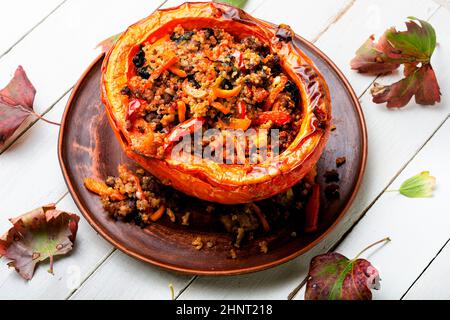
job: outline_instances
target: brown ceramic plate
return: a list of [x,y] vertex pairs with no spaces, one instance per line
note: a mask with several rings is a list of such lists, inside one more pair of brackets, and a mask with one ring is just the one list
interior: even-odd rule
[[[84,216],[97,232],[119,249],[132,256],[143,261],[165,268],[191,274],[216,275],[229,275],[246,273],[266,269],[286,262],[308,251],[332,230],[348,209],[358,191],[365,167],[367,150],[367,140],[365,123],[359,102],[348,82],[334,64],[320,51],[304,39],[297,37],[295,40],[299,46],[315,63],[326,79],[331,93],[333,112],[333,121],[337,128],[332,133],[326,149],[318,163],[319,183],[325,188],[323,177],[324,171],[336,168],[335,157],[346,156],[346,164],[338,169],[340,176],[340,198],[330,202],[322,195],[319,231],[308,234],[297,231],[297,237],[291,237],[292,226],[279,229],[264,237],[269,244],[268,254],[261,254],[257,241],[248,241],[237,251],[238,259],[231,259],[229,255],[231,238],[218,227],[214,216],[200,219],[196,226],[187,227],[162,221],[143,229],[132,223],[116,221],[108,217],[101,205],[99,197],[87,191],[83,185],[83,178],[88,177],[104,178],[109,175],[117,175],[117,165],[124,163],[135,166],[123,153],[115,136],[109,126],[106,114],[100,98],[100,80],[103,55],[94,61],[79,81],[72,93],[63,116],[59,139],[59,159],[66,182],[76,204]],[[190,244],[198,236],[205,240],[215,240],[216,244],[213,248],[205,248],[199,251]]]

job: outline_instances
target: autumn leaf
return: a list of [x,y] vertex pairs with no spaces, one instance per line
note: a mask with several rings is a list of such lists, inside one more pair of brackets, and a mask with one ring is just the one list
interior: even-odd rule
[[392,27],[385,31],[376,44],[373,35],[359,48],[350,64],[351,68],[359,72],[377,75],[390,73],[404,63],[404,74],[405,78],[391,85],[382,85],[375,83],[371,90],[374,103],[387,103],[387,108],[400,108],[406,106],[414,95],[416,103],[423,105],[433,105],[440,100],[440,90],[435,73],[430,63],[432,55],[436,46],[436,34],[434,29],[428,22],[410,16],[406,24],[407,30],[401,32]]
[[[436,46],[436,34],[434,28],[428,22],[412,17],[408,17],[409,21],[406,22],[407,30],[400,32],[393,28],[389,29],[385,35],[390,44],[391,51],[386,52],[392,59],[399,59],[405,62],[417,62],[428,63],[430,60]],[[419,25],[416,21],[420,23]]]
[[0,257],[4,256],[11,261],[7,264],[15,269],[25,279],[30,280],[33,276],[35,268],[37,263],[50,258],[50,265],[49,272],[53,274],[53,264],[54,256],[63,255],[71,251],[75,240],[78,226],[79,217],[75,214],[64,212],[56,209],[54,203],[44,206],[9,220],[14,226],[0,238]]
[[372,34],[361,47],[357,50],[356,55],[352,60],[350,64],[352,69],[356,70],[361,73],[367,73],[376,75],[389,73],[397,69],[401,64],[396,62],[391,62],[389,57],[383,52],[383,47],[388,46],[385,35],[382,36],[377,44],[374,43],[374,37]]
[[405,78],[391,85],[385,86],[375,82],[371,90],[373,98],[373,102],[378,103],[387,103],[387,108],[400,108],[406,105],[414,95],[416,103],[423,105],[433,105],[437,102],[440,102],[440,91],[434,71],[430,64],[426,64],[421,67],[417,67],[413,65],[405,65]]
[[430,197],[433,195],[433,191],[436,185],[436,178],[430,175],[429,171],[424,171],[404,181],[398,190],[387,190],[387,192],[398,192],[403,195],[407,197],[414,198],[421,198]]
[[105,39],[99,43],[97,45],[95,48],[100,48],[101,52],[108,52],[118,39],[122,34],[123,33],[118,33],[106,39]]
[[0,90],[0,147],[6,141],[33,111],[33,104],[36,91],[24,72],[23,68],[20,65],[15,72],[14,77],[4,89]]
[[33,107],[34,99],[36,92],[35,88],[31,83],[22,67],[20,65],[16,70],[14,76],[5,88],[0,91],[0,146],[2,146],[8,138],[14,134],[14,133],[30,114],[47,122],[57,125],[60,125],[43,118],[34,112]]
[[389,241],[389,238],[385,238],[370,245],[360,252],[355,258],[351,260],[341,254],[333,252],[320,255],[315,257],[311,260],[305,294],[305,300],[372,300],[372,295],[371,289],[379,289],[379,272],[372,266],[370,262],[364,259],[359,259],[360,255],[368,249],[378,244]]

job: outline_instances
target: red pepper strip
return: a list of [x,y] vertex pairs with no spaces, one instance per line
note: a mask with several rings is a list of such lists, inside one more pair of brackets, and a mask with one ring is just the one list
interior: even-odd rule
[[270,231],[270,227],[266,219],[264,214],[261,210],[256,204],[252,203],[250,205],[253,210],[256,214],[261,223],[262,227],[265,232],[269,232]]
[[237,50],[231,55],[235,58],[236,63],[237,61],[237,65],[241,70],[244,66],[243,61],[243,55],[241,51]]
[[259,114],[257,118],[253,121],[257,124],[262,124],[271,121],[275,124],[280,126],[286,124],[291,121],[291,117],[287,112],[277,111],[267,111]]
[[144,101],[137,99],[133,99],[129,102],[128,107],[128,109],[126,115],[126,125],[127,129],[130,129],[132,125],[132,123],[135,117],[136,111],[139,110],[142,105],[143,105]]
[[246,103],[242,101],[239,101],[237,104],[238,114],[241,119],[244,119],[246,116]]
[[201,128],[205,121],[206,120],[202,117],[195,117],[181,123],[174,128],[169,134],[166,139],[166,141],[163,148],[166,149],[170,146],[175,142],[179,141],[181,137],[185,136],[185,135],[193,133],[195,130]]
[[264,106],[265,111],[266,110],[268,110],[271,108],[279,94],[283,91],[288,80],[287,77],[283,76],[280,76],[280,81],[270,92],[269,97],[268,97]]
[[156,69],[154,71],[151,75],[150,78],[150,80],[155,80],[166,70],[173,65],[178,62],[179,58],[176,56],[172,56],[169,60]]
[[317,183],[312,186],[312,192],[308,201],[305,208],[306,217],[305,228],[304,227],[305,232],[313,232],[317,230],[318,226],[318,221],[320,205],[320,187]]

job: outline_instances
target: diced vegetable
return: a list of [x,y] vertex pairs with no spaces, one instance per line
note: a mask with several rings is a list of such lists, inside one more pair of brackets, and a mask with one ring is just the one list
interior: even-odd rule
[[269,96],[266,101],[265,106],[265,110],[270,110],[275,101],[279,94],[283,91],[288,80],[287,76],[282,75],[274,79],[273,87],[270,91]]
[[187,79],[185,79],[182,85],[183,92],[188,95],[192,97],[200,99],[205,97],[207,94],[208,93],[204,90],[196,89],[191,87]]
[[237,104],[238,114],[241,119],[244,119],[246,116],[246,103],[242,101],[239,101]]
[[231,129],[238,130],[247,130],[250,126],[252,121],[251,120],[247,118],[241,119],[232,118],[230,121],[229,125],[227,127]]
[[210,106],[212,106],[216,109],[220,111],[224,114],[228,114],[230,111],[230,109],[224,106],[222,103],[218,102],[214,102],[210,104],[212,105]]
[[101,196],[109,196],[112,200],[116,201],[120,201],[125,199],[125,196],[112,188],[107,186],[105,183],[92,178],[85,178],[84,180],[84,184],[85,186],[88,190]]
[[163,205],[159,207],[158,210],[153,213],[150,217],[150,219],[154,222],[160,219],[163,215],[165,211],[165,206]]
[[194,117],[182,123],[181,123],[172,130],[167,137],[164,145],[164,149],[166,149],[170,146],[175,142],[179,141],[181,137],[185,136],[185,135],[193,133],[196,129],[200,129],[206,120],[202,117]]
[[169,56],[168,60],[152,72],[151,77],[150,75],[150,80],[154,81],[155,80],[166,70],[173,65],[178,62],[179,58],[177,56],[173,55],[174,56]]
[[182,78],[183,78],[187,77],[187,73],[183,70],[176,66],[172,66],[168,68],[169,71]]
[[222,98],[230,98],[235,96],[239,94],[241,90],[241,86],[239,85],[229,90],[219,88],[223,80],[223,78],[219,76],[216,80],[214,85],[212,89],[213,90],[213,94],[215,97]]
[[139,99],[131,99],[128,105],[128,109],[125,117],[127,129],[128,129],[131,127],[134,120],[137,112],[145,102]]
[[280,126],[289,123],[291,119],[291,117],[288,113],[280,111],[267,111],[259,114],[257,118],[254,120],[256,124],[262,124],[271,121],[275,124]]
[[178,117],[180,123],[184,122],[185,121],[186,109],[186,104],[182,101],[177,101]]
[[305,232],[313,232],[317,230],[318,226],[318,221],[320,205],[320,187],[317,183],[312,186],[312,192],[308,201],[305,208],[306,217],[305,228],[304,227]]

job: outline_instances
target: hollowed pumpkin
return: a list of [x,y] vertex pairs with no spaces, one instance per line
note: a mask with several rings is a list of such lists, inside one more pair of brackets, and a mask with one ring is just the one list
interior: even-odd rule
[[[322,153],[330,133],[331,111],[330,97],[326,82],[313,63],[292,41],[294,35],[287,25],[274,26],[250,16],[242,10],[220,3],[208,2],[204,3],[187,3],[175,8],[159,10],[128,28],[107,54],[102,67],[102,97],[112,127],[126,154],[163,182],[187,194],[209,201],[227,204],[246,203],[266,198],[290,188],[312,170]],[[298,121],[294,137],[279,155],[257,164],[226,164],[198,158],[196,162],[185,162],[172,156],[170,152],[158,152],[172,144],[175,130],[186,132],[187,121],[195,122],[201,126],[205,120],[189,117],[189,105],[179,99],[173,103],[174,115],[182,123],[161,134],[156,132],[155,126],[140,118],[141,123],[132,123],[135,110],[148,103],[129,95],[130,80],[138,74],[144,78],[140,96],[145,92],[145,86],[158,85],[157,79],[165,73],[176,75],[184,85],[184,93],[193,95],[197,101],[210,98],[202,88],[192,88],[187,81],[188,72],[178,65],[178,56],[166,51],[159,65],[140,70],[144,46],[163,45],[174,33],[178,25],[185,30],[197,30],[217,28],[231,34],[237,41],[252,36],[269,48],[271,53],[278,56],[283,76],[298,88],[299,101],[295,107]],[[223,99],[210,103],[222,116],[230,112],[220,101],[236,101],[238,95],[244,84],[231,88],[218,88],[223,79],[218,79],[213,99]],[[245,108],[240,100],[235,107],[242,119],[233,119],[232,124],[247,127],[252,123],[258,123],[267,118],[277,125],[277,121],[268,117],[267,110],[256,109],[261,114],[251,121],[245,115]],[[271,108],[276,96],[269,95],[260,108]],[[241,56],[234,55],[232,60],[235,65],[243,64]],[[287,121],[280,121],[280,127]],[[268,111],[273,115],[278,111]]]

